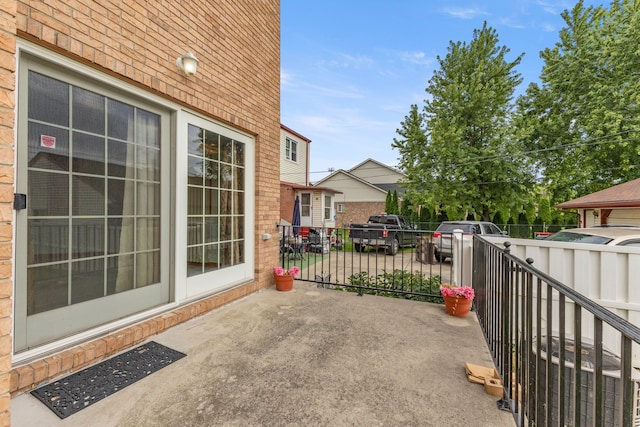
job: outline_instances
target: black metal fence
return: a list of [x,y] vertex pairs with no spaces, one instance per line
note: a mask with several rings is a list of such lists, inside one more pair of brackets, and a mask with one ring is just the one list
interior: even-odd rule
[[476,293],[474,304],[479,320],[503,383],[504,396],[499,403],[504,410],[511,410],[518,425],[541,426],[640,426],[640,376],[632,364],[640,342],[640,329],[594,302],[533,267],[534,260],[528,258],[525,262],[510,255],[508,241],[502,249],[475,235],[473,255],[473,283]]
[[397,240],[404,243],[395,255],[390,255],[386,247],[361,244],[357,246],[350,240],[350,228],[316,228],[309,232],[289,226],[280,226],[280,265],[288,270],[295,265],[301,269],[296,279],[316,283],[318,287],[328,287],[366,294],[383,295],[437,302],[443,302],[439,289],[441,283],[450,283],[452,273],[452,264],[450,259],[443,262],[435,260],[434,251],[438,241],[433,239],[433,231],[409,230],[398,232]]

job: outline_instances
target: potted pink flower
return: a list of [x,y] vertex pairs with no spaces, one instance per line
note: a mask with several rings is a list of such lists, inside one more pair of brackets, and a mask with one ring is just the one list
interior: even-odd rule
[[294,266],[287,270],[280,266],[275,266],[273,269],[274,278],[276,283],[276,290],[281,291],[288,291],[292,290],[294,277],[300,272],[299,266]]
[[474,289],[469,286],[455,286],[448,284],[442,284],[440,287],[441,294],[443,297],[445,304],[445,309],[448,314],[460,317],[466,317],[470,311],[472,302],[475,295]]

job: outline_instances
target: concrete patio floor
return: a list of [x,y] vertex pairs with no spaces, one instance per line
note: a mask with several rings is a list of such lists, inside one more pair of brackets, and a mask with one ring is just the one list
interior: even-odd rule
[[270,426],[515,426],[511,413],[498,410],[496,397],[486,394],[482,385],[470,383],[465,376],[464,362],[494,366],[475,315],[464,318],[448,316],[441,305],[336,291],[297,281],[292,292],[278,292],[272,287],[152,337],[154,341],[187,354],[187,356],[142,380],[63,420],[28,393],[11,400],[11,426],[15,426]]

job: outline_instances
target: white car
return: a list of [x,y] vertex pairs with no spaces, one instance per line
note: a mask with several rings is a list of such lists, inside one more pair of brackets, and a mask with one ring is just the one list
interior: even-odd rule
[[442,263],[448,257],[452,257],[452,241],[453,231],[457,229],[462,230],[464,235],[471,235],[476,234],[486,236],[508,236],[507,232],[502,230],[494,224],[490,222],[480,221],[444,221],[437,228],[433,235],[433,241],[435,248],[435,259]]
[[640,247],[640,227],[630,226],[604,226],[602,227],[578,228],[563,230],[557,232],[547,237],[545,240],[550,241],[600,244],[612,246],[621,246]]

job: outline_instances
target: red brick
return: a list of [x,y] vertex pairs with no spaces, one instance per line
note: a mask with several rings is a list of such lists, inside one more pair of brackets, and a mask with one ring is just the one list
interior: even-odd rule
[[121,351],[124,347],[125,341],[125,334],[121,332],[120,332],[115,335],[115,351],[117,352]]
[[19,387],[19,377],[18,373],[16,369],[12,369],[10,373],[9,372],[10,377],[9,382],[10,383],[9,388],[10,392],[15,392]]
[[11,391],[11,387],[13,383],[13,376],[12,374],[8,372],[0,375],[0,394],[2,394],[7,393]]
[[73,368],[74,370],[81,367],[85,365],[86,361],[86,355],[84,349],[75,347],[77,348],[70,349],[73,355]]
[[49,377],[48,370],[48,364],[41,360],[38,360],[31,363],[31,366],[33,370],[33,383],[37,385]]
[[113,354],[117,351],[117,341],[115,337],[111,335],[109,336],[104,337],[104,340],[106,344],[106,355],[109,356]]
[[8,372],[10,371],[12,366],[11,359],[11,355],[2,355],[4,356],[0,356],[0,373],[3,372]]
[[95,344],[91,343],[87,343],[89,344],[82,345],[81,347],[84,351],[85,355],[85,363],[91,363],[96,357],[96,348]]
[[141,324],[142,338],[145,339],[151,335],[149,322],[144,322]]
[[11,297],[13,293],[13,284],[11,280],[5,279],[0,279],[0,298],[11,298]]
[[106,339],[100,339],[95,341],[96,355],[96,359],[100,359],[104,358],[107,353],[107,344],[105,340]]
[[18,388],[21,389],[31,386],[33,384],[34,374],[33,368],[29,365],[26,365],[15,368],[18,375]]
[[9,409],[7,411],[0,413],[0,426],[10,426],[11,422]]
[[[0,413],[3,413],[9,411],[10,407],[10,397],[11,397],[9,393],[2,393],[4,394],[0,394]],[[0,420],[2,418],[1,414],[0,416]]]
[[47,363],[48,367],[48,379],[56,378],[55,377],[60,374],[61,370],[61,359],[58,355],[54,355],[44,359],[45,363]]
[[131,328],[133,332],[133,340],[134,344],[136,344],[140,342],[145,338],[143,335],[143,328],[139,325],[135,325]]
[[60,360],[60,371],[61,373],[65,373],[69,371],[73,368],[74,364],[74,356],[72,352],[70,351],[65,351],[59,354]]
[[133,343],[134,332],[132,328],[128,328],[123,331],[124,339],[124,345],[123,343],[124,348],[126,348],[130,347]]

